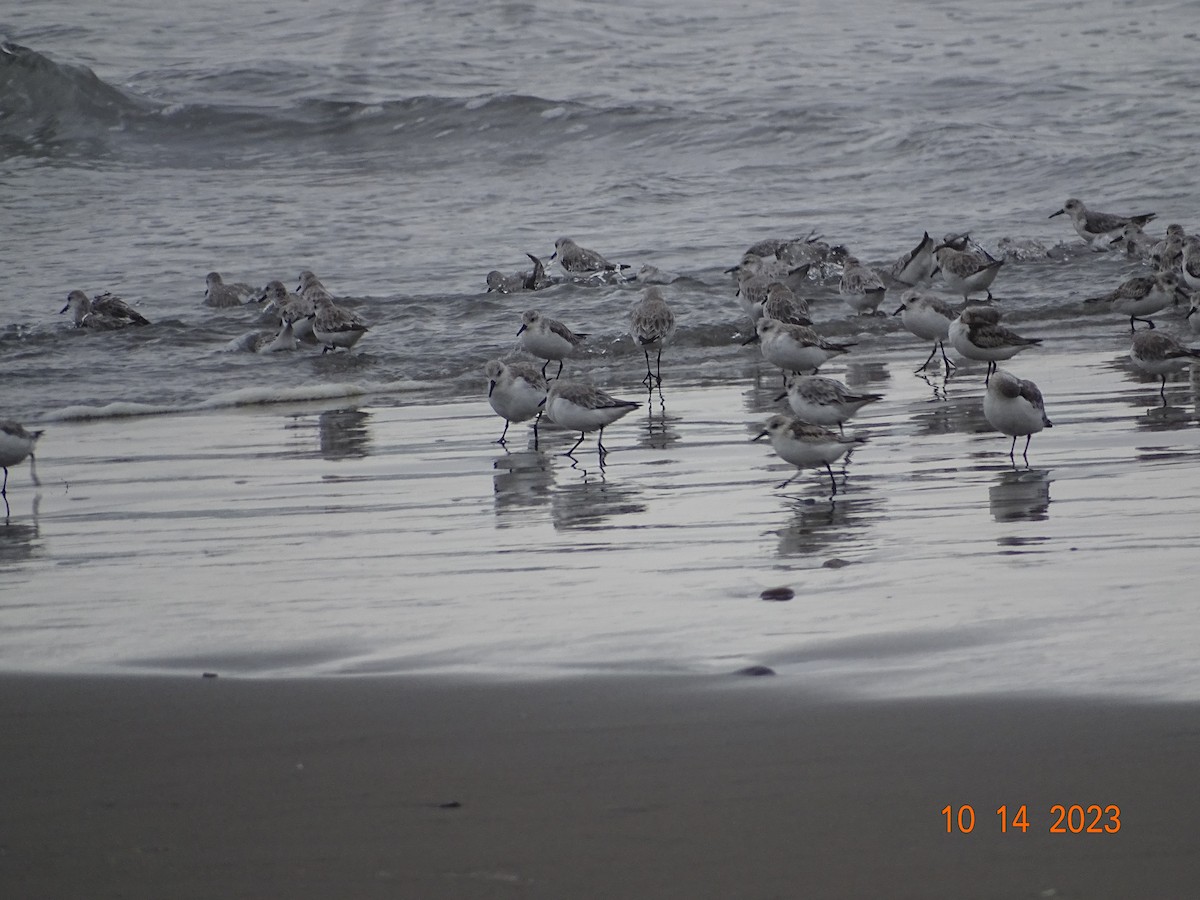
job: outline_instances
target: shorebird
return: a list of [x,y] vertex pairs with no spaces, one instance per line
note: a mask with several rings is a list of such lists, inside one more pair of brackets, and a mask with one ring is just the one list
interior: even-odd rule
[[886,292],[886,288],[880,275],[871,268],[861,263],[857,257],[849,256],[844,261],[842,275],[839,284],[839,292],[849,307],[859,314],[876,314]]
[[931,280],[936,267],[936,260],[934,256],[935,242],[926,231],[917,246],[897,259],[890,268],[889,275],[897,282],[914,287]]
[[949,360],[944,348],[944,343],[949,337],[949,325],[959,315],[952,307],[938,299],[924,295],[915,289],[910,289],[902,294],[901,303],[892,316],[901,316],[901,321],[906,330],[921,339],[935,341],[928,359],[914,371],[919,372],[927,369],[940,349],[946,372],[956,365]]
[[526,252],[526,256],[535,263],[531,272],[521,271],[508,276],[497,270],[490,271],[486,276],[487,292],[514,293],[538,290],[548,286],[553,282],[545,275],[544,264],[540,258]]
[[758,316],[792,324],[811,325],[810,311],[808,301],[796,295],[794,291],[784,283],[776,281],[767,285],[766,296],[761,305]]
[[963,295],[964,301],[969,299],[970,294],[985,291],[988,302],[993,299],[990,287],[1004,263],[1004,259],[995,259],[980,247],[971,244],[969,234],[947,236],[934,252],[939,271],[950,289]]
[[28,456],[31,462],[31,477],[36,485],[38,481],[34,469],[34,447],[37,441],[44,432],[40,430],[31,432],[26,430],[22,425],[12,420],[1,420],[0,425],[0,467],[4,471],[3,482],[0,486],[0,496],[6,496],[6,492],[9,467],[17,465]]
[[786,392],[777,397],[777,401],[786,398],[793,412],[799,420],[815,425],[828,426],[836,425],[843,434],[844,423],[856,414],[865,405],[882,399],[882,395],[870,393],[856,393],[841,381],[820,375],[795,375],[788,380]]
[[1160,395],[1166,406],[1165,387],[1167,374],[1187,368],[1195,360],[1200,358],[1200,351],[1185,346],[1171,336],[1158,332],[1145,330],[1133,333],[1130,353],[1130,359],[1138,369],[1161,378]]
[[542,316],[538,310],[528,310],[522,314],[522,324],[517,333],[525,350],[538,357],[547,360],[542,370],[544,376],[550,361],[559,361],[559,367],[555,377],[561,375],[564,360],[573,353],[578,346],[588,335],[584,333],[575,333],[560,321]]
[[985,386],[989,383],[991,375],[996,369],[996,362],[1012,358],[1019,352],[1042,343],[1041,338],[1025,338],[999,324],[1000,312],[993,307],[983,306],[968,306],[949,324],[948,335],[952,345],[958,353],[968,359],[988,362]]
[[797,372],[816,371],[823,363],[834,356],[848,352],[853,343],[838,344],[825,340],[810,327],[790,324],[762,317],[756,327],[756,334],[743,343],[760,342],[763,358],[786,371]]
[[283,319],[278,332],[249,332],[231,341],[226,345],[225,350],[233,352],[250,352],[262,354],[297,350],[298,341],[295,335],[293,324],[290,320]]
[[499,359],[492,359],[485,364],[484,371],[489,383],[488,396],[489,404],[496,414],[505,419],[505,427],[497,443],[505,446],[507,429],[512,422],[519,423],[535,417],[533,426],[535,445],[538,439],[537,423],[547,396],[547,382],[544,376],[533,363],[518,361],[505,362]]
[[1168,225],[1164,239],[1155,244],[1150,253],[1150,261],[1157,271],[1174,271],[1178,274],[1181,270],[1184,246],[1187,236],[1186,232],[1182,225],[1174,223]]
[[368,330],[368,326],[352,311],[338,306],[326,295],[317,294],[314,304],[315,312],[311,318],[313,334],[317,341],[323,345],[322,354],[340,347],[349,351]]
[[782,459],[797,467],[798,471],[776,487],[783,489],[800,474],[803,469],[824,466],[831,480],[832,493],[836,495],[837,487],[831,464],[849,453],[866,439],[861,437],[843,437],[821,426],[807,423],[797,418],[783,414],[776,414],[768,420],[764,429],[753,440],[769,437],[775,453]]
[[1181,289],[1178,276],[1174,272],[1164,271],[1154,275],[1138,276],[1129,279],[1107,294],[1085,299],[1084,304],[1110,302],[1113,310],[1129,316],[1131,332],[1135,330],[1135,321],[1144,321],[1151,329],[1155,328],[1153,321],[1146,317],[1178,302]]
[[[632,309],[630,315],[630,333],[636,343],[644,352],[647,369],[643,384],[650,386],[654,384],[661,386],[661,354],[663,347],[673,338],[676,328],[675,316],[664,297],[660,288],[652,286],[646,289],[642,298]],[[656,349],[656,371],[652,372],[650,366],[649,349]]]
[[225,284],[219,272],[213,271],[206,276],[206,289],[204,303],[209,306],[221,308],[241,306],[246,298],[252,296],[255,292],[253,287],[244,283]]
[[620,279],[623,270],[629,268],[629,265],[612,263],[596,251],[579,246],[575,241],[567,237],[561,237],[555,241],[555,249],[550,257],[551,261],[557,260],[564,272],[569,276],[586,279],[601,278],[606,280],[613,278]]
[[1123,242],[1127,257],[1138,260],[1148,259],[1151,255],[1156,244],[1156,239],[1145,234],[1141,226],[1130,221],[1121,230],[1117,237],[1113,238],[1110,243],[1115,245]]
[[128,325],[149,325],[149,321],[120,298],[109,293],[98,294],[89,299],[82,290],[73,290],[68,294],[66,305],[60,310],[60,314],[71,310],[75,327],[108,330],[124,327]]
[[290,321],[295,339],[311,344],[317,341],[312,329],[314,315],[316,311],[315,305],[310,298],[288,291],[281,280],[271,280],[265,287],[263,293],[258,299],[260,303],[264,303],[263,312],[273,314],[282,324]]
[[1069,216],[1076,231],[1089,245],[1093,245],[1096,240],[1103,237],[1114,238],[1126,224],[1132,223],[1143,227],[1155,217],[1154,213],[1127,216],[1091,211],[1079,199],[1069,198],[1062,207],[1047,218],[1053,218],[1064,213]]
[[608,452],[602,442],[603,428],[642,405],[637,402],[616,399],[605,392],[592,386],[556,379],[549,387],[545,403],[545,411],[551,420],[567,430],[580,432],[580,438],[564,455],[571,456],[589,432],[598,430],[598,453],[602,464]]
[[1046,413],[1042,394],[1036,384],[1026,379],[1022,379],[1003,369],[997,369],[988,384],[983,403],[984,416],[991,425],[999,431],[1012,437],[1009,458],[1015,460],[1015,443],[1018,436],[1026,436],[1023,458],[1028,462],[1027,453],[1032,435],[1053,426]]

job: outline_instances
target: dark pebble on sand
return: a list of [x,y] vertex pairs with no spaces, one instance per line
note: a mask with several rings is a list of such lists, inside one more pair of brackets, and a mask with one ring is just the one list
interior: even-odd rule
[[213,672],[202,672],[202,678],[209,679],[214,679],[218,677],[218,674]]
[[836,569],[850,565],[849,561],[839,558],[832,558],[825,561],[821,566],[825,568]]
[[774,670],[769,667],[761,665],[754,665],[738,670],[737,674],[751,676],[770,676],[776,674]]
[[450,801],[448,802],[440,803],[438,808],[445,809],[456,809],[461,807],[461,803],[458,801]]
[[794,591],[790,588],[786,587],[778,587],[765,590],[761,592],[760,597],[762,600],[773,601],[787,601],[793,599],[795,595]]

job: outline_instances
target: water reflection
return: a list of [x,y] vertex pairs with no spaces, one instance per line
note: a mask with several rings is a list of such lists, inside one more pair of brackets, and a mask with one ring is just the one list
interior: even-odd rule
[[1049,470],[1042,469],[1010,470],[1002,471],[994,484],[989,487],[989,503],[992,516],[996,522],[1025,521],[1040,521],[1048,519],[1048,508],[1051,502],[1049,486],[1051,482]]
[[554,528],[564,530],[587,529],[599,526],[606,519],[614,516],[644,512],[647,505],[637,500],[640,492],[636,489],[624,487],[585,477],[579,481],[562,485],[551,493],[551,512]]
[[[552,462],[548,454],[537,450],[508,452],[494,459],[494,509],[498,519],[522,511],[542,506],[549,502],[554,482]],[[497,522],[502,527],[507,523]]]
[[1145,415],[1138,417],[1135,421],[1136,426],[1139,430],[1150,431],[1164,431],[1184,429],[1191,426],[1195,418],[1193,412],[1187,408],[1164,405],[1147,409]]
[[675,427],[682,419],[678,416],[668,415],[661,389],[657,390],[651,389],[646,403],[647,411],[645,426],[639,436],[638,445],[649,449],[662,450],[678,442],[680,437]]
[[865,361],[849,359],[846,362],[846,371],[842,379],[847,386],[861,390],[874,390],[879,386],[891,380],[890,370],[886,363],[874,361]]
[[38,517],[38,509],[41,499],[41,493],[37,492],[32,499],[30,522],[11,521],[11,508],[7,497],[4,497],[5,513],[5,520],[0,526],[0,567],[25,561],[33,557],[40,547]]
[[824,552],[828,546],[838,544],[842,550],[867,528],[883,504],[878,496],[839,496],[835,498],[818,501],[795,501],[791,518],[776,533],[778,537],[777,555],[781,557],[804,557]]
[[330,460],[366,457],[369,453],[370,435],[367,427],[371,414],[354,408],[327,411],[320,414],[318,420],[321,457]]
[[910,417],[917,434],[936,435],[976,433],[993,430],[983,414],[981,395],[971,395],[952,398],[944,397],[941,402],[924,401],[910,405]]

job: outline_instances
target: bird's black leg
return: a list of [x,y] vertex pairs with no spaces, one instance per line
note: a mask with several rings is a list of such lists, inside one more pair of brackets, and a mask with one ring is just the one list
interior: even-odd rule
[[922,366],[918,367],[914,372],[921,372],[928,368],[937,352],[940,342],[935,344],[929,356]]

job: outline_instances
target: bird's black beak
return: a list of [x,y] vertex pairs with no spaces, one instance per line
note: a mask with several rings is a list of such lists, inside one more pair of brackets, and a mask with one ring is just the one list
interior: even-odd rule
[[1110,245],[1119,243],[1125,239],[1123,235],[1120,235],[1110,241]]
[[61,309],[59,314],[63,314],[63,313],[67,312],[70,307],[70,303],[69,302]]
[[757,333],[756,333],[746,340],[742,342],[742,347],[759,341],[760,339]]
[[1056,212],[1051,214],[1048,218],[1053,218],[1061,214],[1065,213],[1065,208],[1061,208]]
[[523,323],[521,327],[519,329],[517,333],[518,336],[524,332],[526,330],[527,326]]
[[785,391],[775,398],[775,402],[778,402],[786,398],[788,395]]
[[548,398],[544,397],[541,400],[538,405],[539,407],[540,408],[545,406]]
[[905,304],[901,304],[899,308],[892,313],[893,317],[901,314],[907,308]]
[[1185,319],[1190,317],[1194,313],[1197,311],[1197,307],[1191,306],[1185,315]]
[[496,385],[496,380],[489,380],[489,388],[488,397],[490,398],[493,392]]
[[764,437],[768,436],[769,432],[766,430],[764,430],[755,437],[751,439],[752,442],[757,441]]

